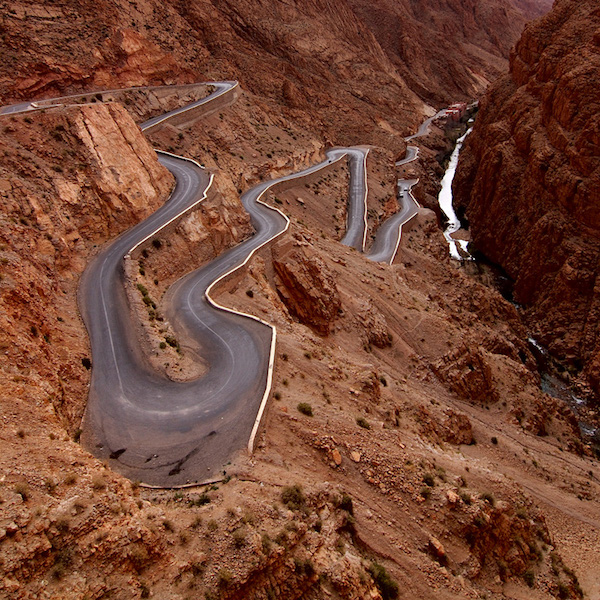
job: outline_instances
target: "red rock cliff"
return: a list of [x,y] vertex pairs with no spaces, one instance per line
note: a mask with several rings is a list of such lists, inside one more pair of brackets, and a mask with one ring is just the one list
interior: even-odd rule
[[600,7],[597,0],[557,0],[551,13],[527,27],[511,57],[509,74],[495,84],[484,99],[475,129],[463,152],[454,185],[456,202],[464,208],[471,224],[474,242],[490,259],[503,267],[514,280],[515,300],[526,305],[535,332],[553,353],[584,372],[596,392],[600,392],[600,282],[598,265],[600,258],[600,100],[598,93],[600,74]]

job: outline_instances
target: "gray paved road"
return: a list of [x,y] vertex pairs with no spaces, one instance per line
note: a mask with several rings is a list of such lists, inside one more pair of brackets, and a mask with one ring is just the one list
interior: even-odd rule
[[[417,184],[419,180],[409,180],[399,179],[398,184],[398,192],[400,203],[400,210],[385,221],[377,230],[375,239],[367,255],[369,259],[378,262],[385,262],[392,264],[396,256],[402,235],[402,226],[412,219],[418,213],[419,207],[411,193],[412,188]],[[446,113],[445,108],[423,122],[415,134],[404,139],[408,141],[427,135],[431,124]],[[416,160],[419,150],[416,146],[407,146],[406,157],[394,164],[398,167]]]
[[[129,477],[152,485],[175,486],[216,477],[233,455],[247,445],[266,388],[271,344],[271,328],[257,321],[216,309],[206,300],[206,290],[214,280],[242,264],[251,253],[286,229],[288,220],[277,211],[257,201],[264,192],[277,183],[314,173],[348,153],[358,156],[362,151],[335,149],[327,152],[328,159],[301,172],[261,184],[243,195],[241,201],[251,217],[255,235],[174,284],[167,294],[164,303],[167,318],[181,338],[209,364],[209,371],[195,382],[178,383],[159,376],[149,368],[138,346],[123,287],[122,257],[133,246],[164,222],[197,200],[207,181],[205,172],[186,161],[163,155],[160,160],[177,176],[177,188],[167,204],[145,222],[120,237],[88,267],[81,282],[80,303],[92,344],[93,365],[91,390],[84,422],[83,442],[99,457],[113,459],[113,466]],[[362,186],[358,183],[354,191],[363,203]]]
[[385,221],[379,228],[375,239],[372,246],[367,254],[368,258],[376,262],[385,262],[392,263],[396,255],[401,238],[402,230],[402,226],[417,214],[419,207],[415,202],[411,195],[411,188],[416,184],[418,180],[398,180],[398,190],[401,207],[399,211]]
[[[362,148],[338,148],[327,151],[327,160],[298,173],[263,183],[242,195],[242,203],[250,215],[256,233],[252,237],[174,284],[165,297],[163,310],[188,351],[200,354],[209,366],[204,377],[186,383],[174,382],[152,371],[138,341],[124,286],[123,257],[163,226],[201,200],[210,180],[205,171],[192,162],[162,153],[158,159],[175,175],[177,185],[169,201],[149,218],[115,240],[92,261],[82,277],[79,293],[80,308],[90,335],[93,360],[91,389],[84,419],[82,441],[97,456],[110,460],[115,468],[132,479],[159,486],[176,486],[216,478],[235,453],[244,448],[256,427],[258,414],[269,387],[269,366],[274,341],[273,330],[268,324],[215,307],[207,298],[206,292],[214,281],[243,264],[252,253],[286,229],[289,221],[280,212],[259,202],[265,191],[276,184],[315,173],[335,161],[348,157],[350,166],[350,181],[347,228],[343,243],[364,252],[366,229],[366,158],[369,150]],[[402,220],[409,218],[410,207],[405,207],[382,228],[370,257],[377,261],[377,253],[396,252]],[[233,88],[236,82],[214,82],[215,90],[209,97],[146,122],[141,127],[147,129],[197,106],[209,103]],[[29,102],[7,108],[10,113],[31,110]],[[408,195],[409,186],[401,192]]]
[[247,443],[266,383],[272,329],[256,321],[214,309],[204,299],[205,290],[215,277],[243,259],[249,248],[285,226],[285,220],[278,213],[257,205],[253,220],[260,228],[257,234],[246,243],[234,248],[178,284],[172,295],[177,314],[173,321],[177,334],[193,340],[211,366],[208,373],[196,382],[176,383],[160,376],[149,367],[137,340],[124,289],[123,256],[140,240],[199,199],[208,182],[206,173],[188,161],[166,156],[160,159],[177,177],[177,186],[169,202],[147,220],[118,238],[91,263],[82,278],[79,297],[82,314],[90,335],[93,359],[92,382],[84,421],[82,442],[99,457],[113,459],[115,468],[131,478],[155,485],[180,485],[192,481],[201,481],[216,475],[236,450],[243,448]]

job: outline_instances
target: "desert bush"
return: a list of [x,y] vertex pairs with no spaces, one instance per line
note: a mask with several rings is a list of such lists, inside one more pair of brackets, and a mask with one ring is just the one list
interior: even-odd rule
[[230,585],[233,581],[233,575],[227,568],[223,568],[218,572],[218,577],[219,585],[224,587]]
[[461,491],[460,490],[459,495],[464,504],[469,505],[471,505],[472,501],[471,493],[470,495],[467,491]]
[[95,490],[102,490],[106,488],[106,483],[103,477],[99,474],[95,474],[92,478],[92,488]]
[[356,423],[362,428],[369,430],[371,429],[371,425],[370,424],[365,418],[361,416],[356,418]]
[[14,491],[21,496],[24,501],[26,501],[30,498],[31,494],[29,485],[25,482],[17,482],[14,487]]
[[300,486],[298,484],[293,486],[285,487],[281,494],[281,498],[284,505],[293,510],[298,510],[303,508],[306,504],[306,498]]
[[352,499],[348,494],[344,492],[338,499],[336,503],[337,508],[344,510],[353,516],[353,503]]
[[535,576],[532,570],[528,570],[523,574],[523,578],[527,585],[531,588],[533,588],[535,583]]
[[425,473],[422,478],[423,482],[428,486],[430,487],[434,487],[435,485],[435,479],[433,474],[429,473]]
[[391,577],[383,565],[376,562],[372,562],[369,568],[369,571],[374,581],[382,596],[383,600],[393,600],[397,598],[399,593],[399,589],[398,585]]
[[175,527],[173,523],[169,519],[165,519],[163,522],[163,526],[166,531],[173,532],[175,531]]
[[312,418],[313,414],[312,406],[308,403],[302,402],[304,403],[299,403],[297,406],[297,410],[303,414]]
[[485,492],[481,494],[481,499],[489,503],[491,506],[495,506],[496,501],[494,495],[490,492]]
[[212,519],[207,523],[207,525],[209,530],[212,531],[216,531],[218,528],[218,524],[216,520]]
[[235,548],[242,548],[246,544],[247,540],[247,536],[245,530],[242,528],[238,528],[233,532],[232,537]]

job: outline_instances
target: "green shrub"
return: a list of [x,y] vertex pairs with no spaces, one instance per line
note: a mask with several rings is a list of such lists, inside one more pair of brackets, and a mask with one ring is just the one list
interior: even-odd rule
[[376,562],[372,562],[369,568],[369,571],[374,581],[382,596],[383,600],[393,600],[398,598],[399,590],[398,584],[393,580],[383,565]]
[[371,429],[371,425],[370,424],[365,418],[361,416],[356,418],[356,423],[361,427],[365,429],[369,430]]
[[207,525],[209,530],[212,531],[216,531],[218,528],[218,524],[216,520],[212,519],[207,523]]
[[297,410],[303,414],[307,416],[311,417],[313,416],[313,412],[312,407],[309,403],[299,403],[297,407]]
[[220,587],[221,586],[225,586],[223,587],[230,585],[233,581],[233,576],[231,572],[227,569],[226,568],[222,568],[219,572],[218,577]]
[[30,497],[31,494],[29,485],[25,482],[20,482],[14,485],[14,489],[15,493],[21,496],[24,501],[27,501]]
[[165,339],[166,343],[169,345],[174,348],[178,348],[179,346],[179,344],[175,337],[171,336],[166,336]]
[[434,487],[435,485],[435,479],[432,473],[427,473],[425,474],[424,474],[422,479],[425,484],[430,487]]
[[489,492],[484,492],[481,496],[482,500],[488,502],[491,506],[495,506],[495,502],[496,502],[495,498],[493,494]]
[[192,506],[202,506],[207,504],[211,502],[211,499],[206,492],[203,492],[199,497],[195,498],[189,500],[189,505]]
[[242,528],[238,528],[233,532],[232,537],[235,548],[242,548],[246,544],[247,540],[246,531]]
[[261,538],[262,548],[264,554],[267,555],[269,554],[272,547],[272,542],[268,534],[264,533]]
[[173,532],[175,531],[175,527],[173,523],[169,519],[165,519],[163,522],[163,527],[164,527],[166,531]]
[[300,486],[299,485],[295,485],[284,488],[281,494],[281,499],[284,505],[285,505],[292,510],[298,510],[304,508],[306,504],[306,498]]
[[348,494],[344,492],[338,500],[336,504],[337,508],[344,510],[353,516],[353,503],[352,499]]

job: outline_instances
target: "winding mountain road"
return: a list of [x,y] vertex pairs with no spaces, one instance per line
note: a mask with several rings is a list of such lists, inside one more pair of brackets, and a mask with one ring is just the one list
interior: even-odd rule
[[[289,220],[282,212],[263,203],[261,198],[270,188],[291,180],[307,177],[347,157],[350,167],[347,230],[342,242],[364,253],[366,237],[367,147],[328,149],[326,160],[299,172],[260,184],[241,197],[256,234],[175,283],[168,291],[163,302],[165,314],[186,349],[203,357],[209,370],[195,381],[175,382],[152,370],[136,335],[136,324],[125,291],[124,257],[205,198],[213,178],[196,162],[159,152],[159,161],[174,174],[177,184],[168,202],[151,216],[113,241],[91,262],[81,278],[78,299],[92,345],[93,368],[89,398],[83,422],[82,442],[98,457],[111,460],[114,467],[129,478],[160,487],[176,487],[219,478],[229,460],[246,446],[251,450],[271,387],[276,329],[257,318],[219,306],[210,296],[211,289],[221,280],[248,262],[256,251],[288,229]],[[382,225],[368,257],[392,262],[398,248],[402,224],[414,216],[415,210],[410,190],[415,181],[399,181],[403,209]],[[237,82],[212,82],[213,90],[208,97],[142,123],[141,128],[145,131],[196,108],[209,105],[237,87]],[[2,109],[3,115],[39,109],[37,103],[23,103]],[[416,159],[418,151],[410,146],[403,163]],[[74,96],[44,101],[45,109],[60,102]]]
[[[412,188],[418,183],[418,179],[405,180],[401,179],[397,181],[398,195],[401,205],[400,210],[381,224],[377,232],[376,237],[367,255],[369,259],[378,262],[385,262],[392,264],[396,256],[401,240],[403,226],[417,214],[420,206],[412,194]],[[429,133],[430,127],[435,120],[441,117],[446,113],[445,108],[424,121],[420,126],[417,133],[405,138],[406,142],[425,136]],[[397,167],[417,160],[419,150],[417,146],[407,146],[406,157],[395,163]]]
[[[249,214],[256,233],[251,238],[222,254],[208,264],[179,280],[170,288],[164,300],[165,312],[177,335],[209,364],[209,372],[195,381],[179,383],[160,376],[149,368],[135,338],[135,325],[130,316],[125,295],[122,257],[164,222],[198,202],[209,183],[205,172],[189,161],[162,154],[160,160],[176,176],[177,186],[168,203],[140,226],[121,236],[88,267],[80,285],[80,305],[90,336],[94,360],[89,401],[85,416],[83,441],[98,456],[115,460],[119,471],[146,484],[171,487],[215,478],[235,453],[252,443],[270,387],[275,339],[275,329],[256,318],[235,313],[217,305],[210,297],[210,290],[221,279],[247,262],[258,249],[285,231],[290,221],[283,214],[260,201],[266,191],[281,183],[311,175],[349,154],[360,162],[363,150],[334,149],[327,152],[327,160],[294,174],[260,184],[242,195],[242,204]],[[364,202],[364,183],[359,175],[353,188],[357,203]]]

